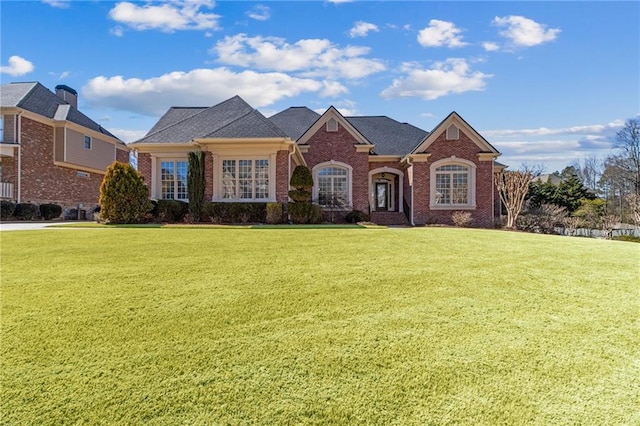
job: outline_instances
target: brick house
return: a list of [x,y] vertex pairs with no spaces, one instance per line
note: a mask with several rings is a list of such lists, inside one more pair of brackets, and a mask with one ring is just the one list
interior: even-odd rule
[[173,107],[165,113],[144,138],[130,145],[138,151],[138,168],[150,185],[152,198],[187,200],[186,183],[187,157],[188,151],[201,150],[205,152],[206,199],[211,201],[272,202],[288,202],[289,177],[296,165],[306,165],[312,172],[314,180],[313,200],[327,209],[345,214],[354,209],[371,214],[371,221],[382,224],[407,224],[452,223],[452,213],[458,211],[470,211],[475,226],[491,227],[499,211],[499,201],[492,176],[503,167],[494,161],[501,154],[454,111],[430,132],[385,116],[344,117],[332,106],[321,115],[305,107],[292,107],[267,118],[236,96],[213,107]]
[[72,208],[90,212],[98,204],[99,190],[106,168],[115,161],[128,162],[130,149],[119,139],[77,109],[77,92],[67,86],[58,85],[55,94],[38,82],[4,84],[0,88],[0,198],[17,202],[38,204],[53,203],[61,205],[67,216]]

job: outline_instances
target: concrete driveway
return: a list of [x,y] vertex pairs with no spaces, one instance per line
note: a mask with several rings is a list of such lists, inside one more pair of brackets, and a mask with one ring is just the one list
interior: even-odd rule
[[[57,221],[53,222],[0,222],[0,231],[8,231],[31,230],[44,229],[53,225],[57,225],[65,223],[74,223],[72,222],[66,222]],[[52,228],[55,229],[65,229],[63,228]]]

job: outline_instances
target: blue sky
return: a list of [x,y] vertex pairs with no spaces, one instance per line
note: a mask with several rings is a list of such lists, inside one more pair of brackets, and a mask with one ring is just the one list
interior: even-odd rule
[[386,115],[429,131],[454,109],[504,154],[498,160],[516,169],[524,163],[542,165],[550,173],[584,157],[608,155],[616,131],[629,119],[640,114],[640,2],[447,2],[307,1],[289,2],[211,1],[127,2],[46,0],[48,1],[1,1],[0,77],[3,84],[16,81],[38,81],[51,89],[63,83],[79,91],[79,109],[129,143],[143,136],[169,106],[210,106],[238,94],[267,116],[291,106],[307,106],[322,113],[332,104],[345,115]]

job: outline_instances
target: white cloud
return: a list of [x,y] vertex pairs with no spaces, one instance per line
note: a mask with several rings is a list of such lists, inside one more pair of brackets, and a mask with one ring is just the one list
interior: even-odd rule
[[362,21],[357,21],[354,26],[349,32],[350,38],[361,37],[366,37],[370,31],[378,32],[379,30],[375,24]]
[[546,25],[538,23],[528,18],[521,16],[511,15],[503,17],[495,17],[492,22],[494,26],[505,28],[498,33],[502,36],[508,39],[514,47],[530,47],[552,41],[557,37],[561,30],[557,28],[547,29]]
[[496,51],[500,49],[500,47],[498,43],[492,42],[484,42],[483,41],[482,46],[486,51]]
[[49,75],[59,80],[62,80],[66,78],[70,75],[70,71],[64,71],[60,73],[60,74],[52,72],[49,72]]
[[70,5],[70,0],[42,0],[42,2],[56,8],[68,8]]
[[234,36],[228,36],[216,43],[210,52],[218,56],[218,61],[224,64],[255,68],[261,70],[288,72],[297,72],[304,77],[322,77],[330,79],[344,78],[351,79],[358,79],[383,70],[387,67],[381,61],[362,57],[370,52],[369,47],[353,46],[339,48],[326,39],[302,39],[293,44],[287,43],[285,39],[273,37],[249,37],[245,34],[238,34]]
[[431,69],[421,69],[416,64],[408,63],[403,64],[403,70],[407,75],[403,78],[395,79],[391,86],[382,91],[381,95],[385,98],[410,97],[420,97],[426,100],[433,100],[446,95],[463,93],[469,91],[478,91],[483,90],[487,79],[493,76],[478,71],[472,72],[466,60],[461,58],[450,58],[445,61],[435,63]]
[[235,95],[239,95],[255,108],[272,104],[282,99],[292,97],[304,92],[321,92],[327,88],[323,83],[310,79],[292,77],[282,73],[260,73],[252,71],[234,72],[226,68],[198,69],[187,72],[174,72],[147,79],[130,78],[126,79],[121,76],[108,77],[100,76],[92,79],[82,88],[82,95],[91,108],[123,109],[145,115],[157,116],[165,112],[170,106],[177,105],[189,106],[194,105],[211,106]]
[[252,8],[250,11],[246,12],[247,16],[253,19],[260,21],[267,21],[270,17],[270,8],[264,5],[259,4]]
[[19,56],[15,55],[9,58],[8,61],[9,65],[5,66],[0,66],[0,73],[4,74],[8,74],[15,77],[20,76],[27,74],[31,72],[35,69],[33,63]]
[[565,135],[575,135],[612,134],[624,126],[624,120],[618,119],[606,124],[583,125],[559,128],[550,128],[542,127],[536,128],[514,129],[488,130],[482,132],[482,134],[488,137],[507,137],[512,138],[538,136]]
[[336,4],[349,3],[354,1],[356,0],[326,0],[330,3]]
[[348,93],[348,89],[345,86],[338,82],[332,81],[322,81],[323,88],[319,94],[323,97],[336,97],[344,93]]
[[154,29],[166,32],[173,32],[177,30],[196,30],[219,29],[218,23],[219,15],[201,12],[201,8],[213,9],[214,5],[213,0],[175,0],[171,2],[157,4],[147,3],[140,6],[126,1],[116,4],[114,8],[110,10],[109,15],[115,21],[128,26],[136,30],[147,30]]
[[109,128],[108,130],[120,139],[126,143],[130,143],[139,140],[147,134],[148,130],[138,130],[115,128]]
[[424,47],[432,47],[445,46],[453,48],[458,47],[462,47],[468,44],[462,41],[461,33],[463,30],[456,27],[454,23],[440,20],[433,19],[429,21],[429,26],[419,31],[417,39],[420,44]]

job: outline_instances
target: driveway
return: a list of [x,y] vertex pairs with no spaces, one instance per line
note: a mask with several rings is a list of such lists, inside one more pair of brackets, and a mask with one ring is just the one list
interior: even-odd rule
[[[57,222],[0,222],[0,231],[8,231],[31,230],[44,229],[53,225],[57,225],[62,224],[67,222],[55,221]],[[55,229],[65,229],[63,228],[52,228]]]

